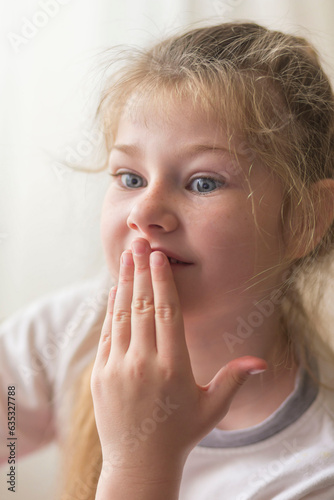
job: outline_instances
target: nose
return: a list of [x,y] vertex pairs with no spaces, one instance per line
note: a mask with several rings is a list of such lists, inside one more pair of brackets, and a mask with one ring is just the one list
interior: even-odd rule
[[161,189],[154,189],[149,192],[147,192],[137,199],[131,210],[127,220],[127,224],[129,228],[137,231],[145,236],[150,236],[154,231],[165,232],[172,232],[178,227],[179,221],[176,211],[177,207],[173,198],[165,192],[163,193]]

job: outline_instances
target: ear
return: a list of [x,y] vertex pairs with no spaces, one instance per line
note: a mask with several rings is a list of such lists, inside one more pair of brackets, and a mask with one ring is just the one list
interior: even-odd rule
[[321,241],[330,227],[334,220],[334,179],[323,179],[312,184],[308,189],[309,198],[314,208],[314,220],[311,225],[305,218],[305,213],[300,204],[291,208],[284,229],[284,238],[286,249],[286,256],[293,259],[298,259],[303,257],[312,252]]

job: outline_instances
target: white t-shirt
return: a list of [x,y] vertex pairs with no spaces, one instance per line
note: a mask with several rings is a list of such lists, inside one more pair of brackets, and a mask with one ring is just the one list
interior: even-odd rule
[[[334,393],[324,388],[316,389],[304,372],[300,372],[294,391],[274,414],[261,424],[242,431],[223,432],[215,429],[190,453],[184,469],[179,500],[334,500]],[[8,461],[8,450],[7,445],[9,436],[7,399],[8,386],[15,386],[15,436],[18,443],[17,451],[20,457],[40,448],[55,439],[61,441],[67,437],[70,409],[73,402],[73,382],[94,358],[105,312],[108,294],[112,284],[106,270],[102,270],[101,274],[95,279],[62,289],[34,302],[0,324],[0,464]],[[334,385],[334,368],[323,361],[317,364],[322,380]]]

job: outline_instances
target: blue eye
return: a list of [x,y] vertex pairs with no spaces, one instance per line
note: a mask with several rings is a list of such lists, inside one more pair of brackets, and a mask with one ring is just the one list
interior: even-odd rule
[[126,173],[122,172],[124,173],[113,174],[109,174],[113,177],[120,177],[121,181],[121,182],[125,187],[132,188],[142,187],[144,185],[143,183],[143,179],[138,175],[131,173]]
[[202,194],[209,193],[214,190],[223,185],[223,183],[213,178],[207,177],[199,177],[197,178],[192,180],[190,184],[191,185],[193,185],[193,183],[196,183],[196,187],[198,190],[198,192]]
[[[132,188],[141,187],[143,186],[143,182],[142,178],[138,175],[130,173],[124,173],[122,174],[121,175],[121,181],[128,187]],[[125,181],[124,179],[125,177]]]

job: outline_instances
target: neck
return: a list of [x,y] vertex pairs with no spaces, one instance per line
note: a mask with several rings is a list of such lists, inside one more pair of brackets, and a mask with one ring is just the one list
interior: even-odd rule
[[193,371],[196,382],[201,385],[205,385],[210,382],[219,369],[233,359],[247,355],[253,355],[266,360],[268,364],[268,370],[261,374],[252,376],[238,392],[231,405],[228,413],[217,427],[226,430],[235,430],[249,427],[260,423],[271,415],[282,403],[294,389],[295,379],[297,368],[293,353],[289,351],[288,343],[280,327],[280,311],[275,311],[268,317],[262,317],[262,322],[258,321],[258,326],[255,326],[255,318],[250,317],[250,313],[228,318],[216,318],[210,314],[201,322],[197,317],[195,321],[189,321],[185,316],[185,328],[188,347]]

